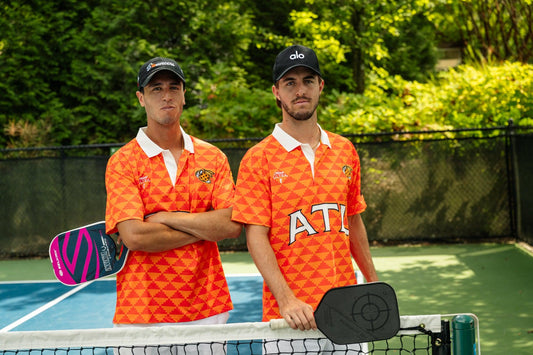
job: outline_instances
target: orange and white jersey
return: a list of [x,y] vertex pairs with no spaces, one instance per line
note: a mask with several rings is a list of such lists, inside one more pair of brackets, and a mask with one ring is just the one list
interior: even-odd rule
[[[356,283],[349,245],[347,216],[360,213],[367,207],[360,191],[360,161],[353,144],[347,139],[335,134],[321,130],[321,144],[313,155],[310,146],[297,142],[277,126],[273,133],[248,151],[241,162],[238,177],[232,219],[238,222],[269,227],[269,238],[280,268],[287,282],[298,298],[316,308],[323,294],[331,288]],[[276,300],[265,283],[263,295],[263,321],[281,317]]]
[[[109,160],[106,172],[107,203],[106,212],[106,228],[108,233],[115,233],[119,222],[133,219],[142,220],[149,214],[161,211],[200,212],[231,207],[234,190],[234,183],[226,156],[217,147],[183,133],[185,147],[177,165],[169,152],[161,149],[146,136],[141,128],[136,138],[117,151]],[[233,308],[218,249],[216,242],[200,241],[184,247],[157,253],[130,251],[127,263],[117,277],[117,300],[114,323],[168,323],[194,321],[228,311]]]

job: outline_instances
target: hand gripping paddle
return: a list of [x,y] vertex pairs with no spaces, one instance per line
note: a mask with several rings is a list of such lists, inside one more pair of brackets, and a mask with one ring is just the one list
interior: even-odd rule
[[335,288],[326,292],[315,311],[315,320],[320,331],[333,342],[339,344],[351,344],[388,339],[396,335],[400,327],[400,319],[396,296],[392,287],[384,282],[375,282],[364,284]]
[[118,273],[123,267],[127,258],[128,250],[126,246],[122,244],[121,249],[117,251],[117,246],[113,238],[105,233],[105,222],[102,221],[61,233],[54,237],[50,245],[49,253],[54,272],[57,279],[63,283],[70,286],[79,284]]
[[[396,296],[392,287],[382,281],[364,284],[334,288],[326,292],[322,298],[314,313],[316,323],[318,328],[328,339],[337,344],[355,344],[388,339],[396,335],[400,327],[400,319]],[[270,320],[271,329],[288,327],[287,323],[282,319]]]

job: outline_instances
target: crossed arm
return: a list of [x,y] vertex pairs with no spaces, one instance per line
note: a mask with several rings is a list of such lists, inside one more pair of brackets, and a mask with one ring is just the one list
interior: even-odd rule
[[159,252],[181,247],[202,240],[213,241],[217,241],[229,238],[237,238],[243,227],[239,224],[231,221],[231,208],[221,209],[198,213],[160,212],[151,215],[143,221],[137,220],[129,220],[121,222],[117,225],[121,241],[131,250],[137,251],[154,252]]

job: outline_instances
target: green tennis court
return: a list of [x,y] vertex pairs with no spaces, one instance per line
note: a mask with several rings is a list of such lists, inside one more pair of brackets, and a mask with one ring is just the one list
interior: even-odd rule
[[[531,354],[533,347],[533,254],[528,247],[518,244],[462,244],[456,245],[405,246],[372,247],[372,251],[381,280],[390,284],[396,291],[401,315],[473,313],[479,317],[480,325],[482,354]],[[29,280],[50,280],[54,278],[49,261],[45,259],[19,260],[0,261],[0,281]],[[222,257],[226,272],[230,274],[258,273],[247,253],[224,253]]]

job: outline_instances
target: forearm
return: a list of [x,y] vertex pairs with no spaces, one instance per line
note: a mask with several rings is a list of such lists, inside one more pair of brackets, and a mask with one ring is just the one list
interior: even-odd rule
[[310,305],[297,298],[285,279],[278,265],[276,257],[268,238],[268,228],[263,226],[251,225],[246,226],[247,243],[249,252],[257,267],[275,298],[278,304],[280,314],[288,323],[292,328],[301,330],[316,329],[316,323],[314,318],[313,309]]
[[351,253],[359,268],[368,282],[378,281],[378,278],[372,258],[365,226],[361,217],[359,214],[348,217],[350,238],[350,247]]
[[259,234],[253,232],[254,229],[267,228],[260,226],[246,226],[247,242],[248,250],[254,262],[264,279],[270,290],[278,302],[278,304],[285,302],[283,301],[294,297],[294,293],[292,292],[279,268],[275,255],[270,244],[267,236]]
[[239,237],[243,227],[238,223],[231,221],[231,208],[226,209],[212,210],[207,212],[193,213],[159,212],[154,214],[147,218],[147,221],[152,222],[160,223],[169,227],[169,228],[189,234],[199,239],[216,242],[225,239]]
[[185,232],[175,230],[163,224],[136,220],[129,220],[118,224],[119,238],[131,251],[158,252],[165,251],[182,247],[186,245],[194,243],[201,240]]

